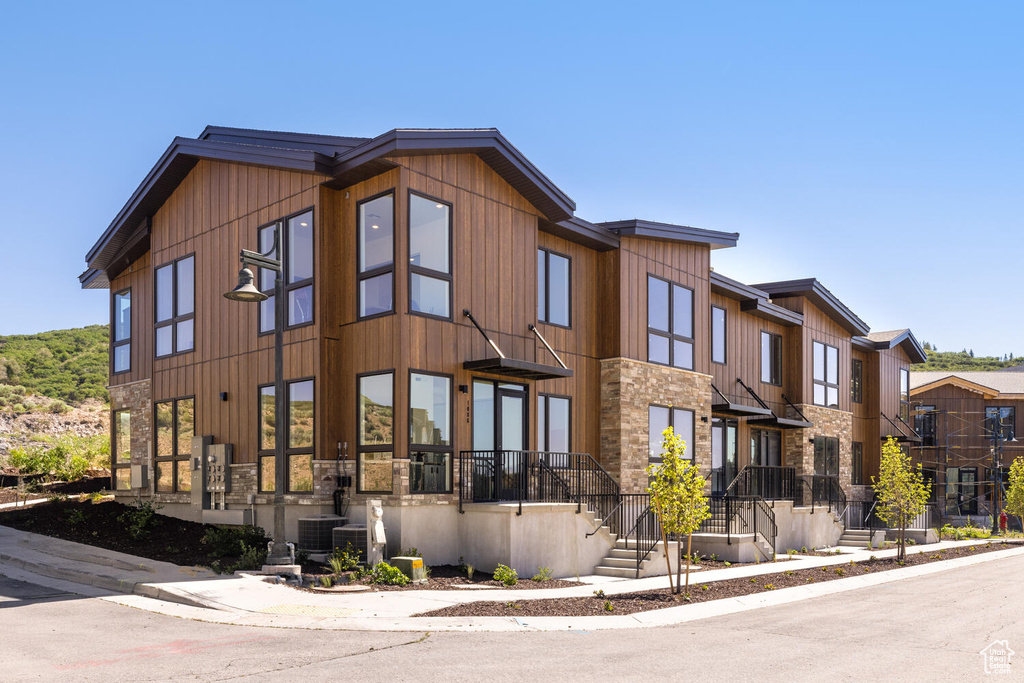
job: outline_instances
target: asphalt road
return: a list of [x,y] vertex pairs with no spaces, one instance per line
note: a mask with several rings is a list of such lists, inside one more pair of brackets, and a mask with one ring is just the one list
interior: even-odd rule
[[555,633],[393,633],[325,632],[228,626],[175,619],[0,577],[0,680],[125,681],[337,680],[356,681],[641,681],[680,680],[751,681],[882,681],[989,680],[980,651],[997,639],[1022,652],[1012,675],[995,680],[1023,680],[1024,667],[1024,557],[1016,557],[840,594],[657,629]]

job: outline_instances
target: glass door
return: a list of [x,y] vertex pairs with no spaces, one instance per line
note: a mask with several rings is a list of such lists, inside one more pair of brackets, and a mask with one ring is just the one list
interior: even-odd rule
[[720,418],[712,418],[712,495],[723,495],[737,473],[737,424],[735,420],[728,420]]
[[528,417],[527,413],[528,395],[526,386],[486,380],[473,380],[473,403],[474,495],[475,500],[518,500],[525,484],[523,478],[525,469],[521,463],[527,440]]

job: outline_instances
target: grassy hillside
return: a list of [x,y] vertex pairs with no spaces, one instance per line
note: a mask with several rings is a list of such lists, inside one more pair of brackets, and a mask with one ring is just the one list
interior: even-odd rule
[[925,351],[928,359],[927,363],[914,365],[910,368],[915,371],[989,371],[1021,365],[1024,361],[1020,358],[974,357],[971,351],[949,352],[940,352],[926,348]]
[[103,324],[81,328],[50,331],[32,335],[20,335],[0,336],[0,385],[25,388],[14,393],[36,394],[76,404],[93,397],[108,402],[108,394],[105,388],[108,377],[108,327]]

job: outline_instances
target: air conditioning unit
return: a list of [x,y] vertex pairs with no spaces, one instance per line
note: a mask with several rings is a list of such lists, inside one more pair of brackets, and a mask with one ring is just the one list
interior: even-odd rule
[[319,514],[298,519],[298,550],[313,553],[328,553],[333,550],[332,541],[332,530],[336,527],[344,525],[347,519],[339,516],[330,514]]
[[365,563],[367,556],[367,529],[365,525],[348,524],[343,526],[340,525],[333,529],[333,540],[332,551],[334,547],[344,551],[350,543],[353,552],[359,551],[359,559],[361,563]]

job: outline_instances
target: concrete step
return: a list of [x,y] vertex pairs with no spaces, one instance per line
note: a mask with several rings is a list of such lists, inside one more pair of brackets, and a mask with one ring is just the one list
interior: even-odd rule
[[839,546],[863,548],[869,548],[870,544],[869,540],[851,539],[840,538],[837,544]]
[[843,533],[844,536],[859,537],[863,537],[867,538],[871,536],[871,530],[865,529],[846,529]]
[[636,577],[636,570],[635,565],[629,568],[600,565],[595,568],[594,572],[596,575],[631,579]]
[[635,564],[637,553],[635,548],[625,549],[627,548],[611,548],[607,557],[623,559],[632,559]]
[[636,565],[636,559],[634,555],[633,557],[624,558],[618,557],[606,557],[601,560],[601,566],[621,568],[631,568],[635,569]]

